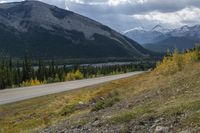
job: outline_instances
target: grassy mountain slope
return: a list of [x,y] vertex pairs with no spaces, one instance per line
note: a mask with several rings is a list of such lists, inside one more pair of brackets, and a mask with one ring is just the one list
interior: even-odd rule
[[[200,83],[200,63],[196,52],[191,52],[183,55],[176,53],[171,57],[166,57],[160,65],[153,71],[133,77],[82,89],[54,95],[47,96],[30,100],[7,105],[0,106],[0,132],[29,132],[33,131],[52,132],[64,131],[69,132],[81,132],[85,133],[92,132],[116,133],[127,132],[135,132],[139,133],[150,132],[160,132],[195,133],[200,132]],[[45,127],[47,128],[44,130],[39,130]]]

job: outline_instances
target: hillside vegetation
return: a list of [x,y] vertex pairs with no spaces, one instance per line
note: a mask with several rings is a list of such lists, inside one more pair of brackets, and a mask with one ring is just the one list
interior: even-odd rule
[[199,48],[181,54],[176,52],[165,57],[162,62],[158,63],[157,67],[153,71],[143,74],[125,79],[115,81],[83,89],[43,97],[8,105],[0,106],[0,132],[39,132],[65,132],[74,133],[78,132],[89,133],[87,132],[96,133],[100,132],[109,133],[126,133],[131,132],[142,133],[147,132],[166,133],[170,132],[183,133],[196,133],[200,132],[200,75]]
[[186,51],[185,53],[178,53],[178,52],[176,49],[173,54],[168,54],[168,56],[164,57],[164,59],[160,62],[158,62],[155,70],[153,71],[156,72],[157,74],[161,74],[168,75],[173,74],[179,71],[184,70],[182,69],[186,66],[185,65],[193,64],[193,63],[198,61],[200,58],[200,46],[197,46],[196,48],[190,51]]

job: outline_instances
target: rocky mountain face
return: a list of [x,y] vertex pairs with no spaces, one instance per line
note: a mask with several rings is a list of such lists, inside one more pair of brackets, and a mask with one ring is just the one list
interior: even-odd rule
[[134,39],[148,49],[151,50],[159,52],[166,52],[167,50],[168,49],[172,51],[176,48],[181,51],[195,47],[196,43],[200,42],[200,25],[196,25],[191,27],[187,26],[184,26],[180,28],[174,29],[167,29],[161,26],[162,25],[158,25],[153,28],[154,29],[148,30],[143,30],[137,31],[135,30],[127,32],[125,35],[132,39]]
[[166,28],[161,25],[155,25],[157,26],[153,27],[151,31],[156,31],[162,33],[166,33],[171,32],[171,29]]
[[150,57],[152,53],[145,49],[137,43],[130,39],[111,29],[110,28],[88,18],[72,12],[62,9],[56,7],[51,5],[36,1],[25,1],[21,2],[8,3],[0,4],[0,48],[1,46],[0,52],[1,54],[15,57],[19,58],[24,56],[28,53],[30,55],[35,58],[41,58],[48,59],[57,58],[61,59],[76,58],[137,58]]
[[165,33],[166,33],[170,30],[168,29],[163,28],[161,25],[157,25],[150,30],[146,30],[142,28],[139,28],[138,30],[138,28],[130,30],[124,33],[126,36],[132,39],[133,39],[138,42],[142,44],[153,43],[165,38]]

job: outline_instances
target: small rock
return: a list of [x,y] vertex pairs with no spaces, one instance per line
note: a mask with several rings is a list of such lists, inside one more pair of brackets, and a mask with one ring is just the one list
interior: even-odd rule
[[81,105],[85,104],[81,101],[78,103]]
[[65,133],[64,129],[63,131],[58,132],[60,133]]
[[178,132],[181,133],[192,133],[188,130],[184,131]]
[[169,131],[169,127],[157,126],[155,129],[155,133],[168,133]]
[[98,121],[96,121],[92,123],[92,126],[96,127],[100,125],[100,122]]
[[161,121],[158,119],[154,121],[156,122],[154,123],[159,123]]
[[82,103],[84,102],[78,102],[80,103],[76,105],[75,108],[77,110],[81,110],[87,108],[89,105]]
[[104,97],[100,97],[101,100],[105,100],[105,98]]
[[156,126],[157,125],[152,125],[150,128],[151,130],[155,128]]
[[154,123],[159,123],[165,119],[163,118],[158,118],[160,119],[156,119]]

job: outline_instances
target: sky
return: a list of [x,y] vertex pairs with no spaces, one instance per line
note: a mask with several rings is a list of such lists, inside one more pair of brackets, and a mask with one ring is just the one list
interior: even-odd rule
[[[120,32],[136,28],[140,28],[149,29],[153,28],[155,25],[159,24],[167,28],[175,28],[180,27],[186,25],[193,25],[200,24],[200,0],[39,0],[41,1],[75,12],[93,19],[111,27],[112,28]],[[6,2],[19,1],[21,0],[0,0],[0,3]]]

